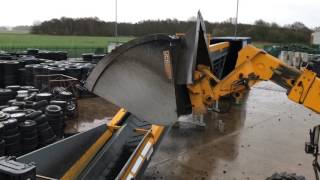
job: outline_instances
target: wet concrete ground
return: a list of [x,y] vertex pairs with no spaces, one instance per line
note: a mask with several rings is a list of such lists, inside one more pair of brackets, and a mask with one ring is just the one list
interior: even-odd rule
[[[313,128],[314,125],[320,124],[319,118],[320,116],[307,109],[288,100],[284,90],[281,88],[271,83],[262,83],[250,91],[246,101],[239,105],[233,105],[229,113],[225,114],[210,113],[206,117],[206,128],[200,128],[186,124],[180,124],[180,128],[173,128],[164,139],[145,173],[144,179],[198,179],[233,180],[264,179],[276,172],[284,172],[295,173],[306,176],[307,179],[314,179],[312,164],[312,156],[304,153],[304,144],[308,137],[309,128]],[[219,131],[216,124],[220,120],[224,126],[224,132]]]
[[78,117],[69,121],[65,122],[67,123],[67,128],[66,126],[65,132],[71,134],[78,132],[83,132],[98,126],[102,124],[105,124],[110,118],[114,116],[119,109],[120,108],[108,102],[103,99],[98,97],[93,97],[95,98],[89,98],[79,99],[78,102]]
[[[229,113],[225,114],[210,113],[205,117],[207,126],[205,128],[201,128],[188,124],[180,124],[179,128],[173,128],[165,137],[145,173],[143,180],[154,179],[196,179],[233,180],[264,179],[276,172],[281,172],[286,171],[290,173],[295,173],[306,176],[307,179],[314,179],[313,171],[311,164],[313,160],[311,156],[304,153],[304,144],[308,137],[308,130],[319,123],[320,116],[307,109],[288,100],[284,90],[281,88],[271,83],[263,83],[251,89],[246,100],[240,104],[233,105]],[[88,98],[79,100],[79,118],[73,121],[68,122],[68,132],[84,131],[104,123],[118,111],[117,107],[100,98]],[[223,132],[218,127],[219,122],[224,125]]]

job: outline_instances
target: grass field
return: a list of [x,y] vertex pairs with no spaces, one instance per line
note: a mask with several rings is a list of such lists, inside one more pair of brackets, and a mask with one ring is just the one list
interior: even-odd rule
[[125,42],[129,40],[133,39],[133,37],[108,37],[86,36],[62,36],[40,35],[36,35],[20,33],[0,33],[0,50],[11,52],[15,52],[24,50],[28,48],[35,48],[47,50],[58,51],[68,51],[71,57],[78,57],[83,53],[96,52],[98,48],[100,53],[102,48],[105,50],[107,46],[110,42]]
[[[119,38],[111,37],[85,36],[63,36],[41,35],[35,35],[24,33],[0,33],[0,50],[2,50],[10,52],[14,52],[26,50],[28,48],[35,48],[44,50],[57,51],[67,51],[70,57],[79,57],[83,53],[101,53],[103,50],[105,53],[108,43],[113,42],[125,42],[130,40],[135,37],[117,37]],[[252,44],[262,49],[264,45],[268,45],[272,43],[260,42],[255,42]]]
[[[121,42],[125,42],[129,40],[133,39],[133,37],[118,37],[117,39],[114,37],[109,37],[87,36],[63,36],[41,35],[35,35],[23,33],[0,33],[0,47],[25,48],[81,48],[104,47],[106,47],[109,42],[114,42],[116,41]],[[265,42],[254,42],[253,44],[261,49],[265,45],[272,44]]]
[[23,47],[27,48],[34,47],[57,47],[62,48],[95,47],[106,47],[109,42],[113,42],[117,41],[121,42],[125,42],[133,38],[131,37],[118,37],[117,39],[113,37],[108,37],[86,36],[60,36],[40,35],[36,35],[19,33],[0,33],[0,47]]

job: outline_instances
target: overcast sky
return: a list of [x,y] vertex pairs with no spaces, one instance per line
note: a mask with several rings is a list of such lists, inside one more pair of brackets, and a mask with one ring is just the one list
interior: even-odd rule
[[[36,21],[41,21],[48,20],[52,18],[59,18],[63,16],[68,17],[97,17],[106,21],[114,21],[115,13],[115,0],[1,0],[0,22],[0,26],[31,25]],[[135,22],[148,19],[157,19],[176,18],[179,20],[186,20],[191,17],[196,15],[197,11],[201,10],[204,19],[213,22],[222,21],[235,16],[236,6],[236,0],[156,0],[118,0],[118,21],[123,22]],[[312,28],[320,25],[320,0],[240,0],[239,11],[239,22],[244,23],[252,23],[259,18],[269,22],[275,22],[281,25],[292,23],[296,21],[300,21]]]

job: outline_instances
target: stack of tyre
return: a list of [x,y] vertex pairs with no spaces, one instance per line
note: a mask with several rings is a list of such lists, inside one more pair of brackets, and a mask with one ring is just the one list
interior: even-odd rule
[[45,115],[46,115],[50,126],[53,130],[54,134],[60,139],[63,137],[64,133],[64,114],[61,107],[57,105],[48,105],[45,110]]
[[103,59],[104,56],[105,58],[105,54],[97,54],[89,53],[86,53],[82,54],[82,57],[83,61],[95,63],[93,64],[97,64],[101,59]]
[[61,51],[40,51],[36,54],[35,55],[36,57],[44,59],[48,59],[58,61],[65,60],[69,57],[68,56],[67,52]]
[[46,62],[45,60],[40,60],[31,58],[21,57],[21,59],[9,60],[0,60],[0,88],[10,85],[18,84],[25,85],[27,81],[27,78],[30,78],[26,72],[26,70],[25,66],[29,66],[29,64],[39,63]]
[[0,89],[0,106],[4,105],[10,100],[15,98],[16,94],[16,92],[11,90],[12,89]]
[[[78,79],[81,83],[82,88],[79,88],[79,95],[91,95],[83,86],[85,81],[87,78],[89,73],[94,67],[96,63],[104,57],[104,54],[92,54],[84,55],[83,61],[79,60],[67,60],[57,61],[46,59],[40,59],[33,57],[39,55],[39,50],[35,49],[30,49],[24,54],[26,55],[16,54],[12,55],[12,60],[0,60],[0,88],[4,88],[5,86],[17,84],[23,85],[34,86],[40,90],[45,89],[48,85],[48,80],[44,77],[38,78],[34,78],[39,75],[64,74]],[[65,55],[61,56],[61,52],[56,54],[60,54],[58,59],[64,59]],[[56,55],[52,55],[53,59],[55,59]],[[45,57],[49,53],[44,53]],[[1,96],[0,99],[1,102]]]
[[5,85],[10,85],[17,84],[19,81],[18,71],[19,67],[19,62],[13,61],[6,61],[3,65],[3,76],[4,80],[3,81]]
[[52,94],[50,93],[38,93],[37,95],[36,93],[35,99],[36,103],[36,107],[34,107],[38,110],[42,110],[40,111],[45,112],[45,108],[48,104],[48,101],[49,103],[52,97]]
[[29,119],[35,122],[36,129],[38,137],[38,147],[43,147],[52,143],[55,142],[56,138],[55,134],[54,134],[53,130],[50,126],[47,119],[46,115],[41,112],[43,111],[35,111],[29,115],[28,118]]
[[88,76],[89,72],[93,69],[95,65],[91,63],[83,63],[68,61],[62,61],[52,62],[48,61],[50,62],[44,62],[40,64],[30,64],[25,66],[25,72],[24,70],[25,78],[25,84],[28,85],[32,85],[39,89],[43,89],[47,87],[48,80],[44,77],[40,78],[34,78],[38,75],[46,75],[61,74],[69,76],[77,79],[82,82],[84,82]]
[[68,118],[72,118],[76,116],[74,115],[77,115],[77,102],[75,98],[74,98],[72,93],[68,91],[62,91],[60,92],[59,92],[58,96],[57,96],[60,101],[62,101],[66,102],[65,107],[65,114]]
[[39,142],[38,138],[38,134],[37,129],[36,122],[32,120],[27,120],[19,123],[19,128],[21,135],[21,139],[22,153],[25,154],[35,150],[38,148],[38,142]]
[[32,86],[23,86],[13,85],[11,86],[7,86],[6,89],[0,89],[0,97],[3,97],[2,105],[0,107],[0,157],[3,150],[5,155],[11,155],[18,156],[35,150],[40,147],[48,145],[54,142],[58,139],[63,138],[64,134],[65,121],[66,117],[73,117],[76,111],[77,105],[76,101],[72,93],[67,91],[65,88],[59,87],[55,88],[54,94],[48,93],[39,93],[39,90]]
[[[0,123],[0,156],[4,156],[5,154],[5,148],[4,133],[4,125]],[[1,117],[1,112],[0,114],[0,119]]]
[[4,133],[5,149],[5,153],[6,155],[17,156],[21,155],[21,145],[20,140],[21,136],[18,125],[18,121],[15,119],[12,118],[7,120],[2,122],[2,123],[4,126]]

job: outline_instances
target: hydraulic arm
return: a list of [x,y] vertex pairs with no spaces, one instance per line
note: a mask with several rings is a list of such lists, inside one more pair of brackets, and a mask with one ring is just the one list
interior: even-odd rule
[[[269,80],[281,86],[287,90],[287,94],[289,99],[297,103],[302,104],[306,107],[316,112],[320,112],[320,79],[316,77],[315,73],[306,69],[302,71],[300,71],[285,64],[280,60],[268,54],[263,51],[252,46],[248,45],[239,52],[236,68],[224,78],[220,80],[214,76],[209,67],[201,64],[197,65],[197,69],[194,73],[195,82],[188,85],[189,94],[194,113],[199,114],[205,113],[208,107],[209,107],[217,100],[221,97],[231,94],[238,97],[242,91],[249,88],[258,82]],[[217,51],[217,48],[211,47],[208,50]],[[226,48],[220,44],[221,48]]]

